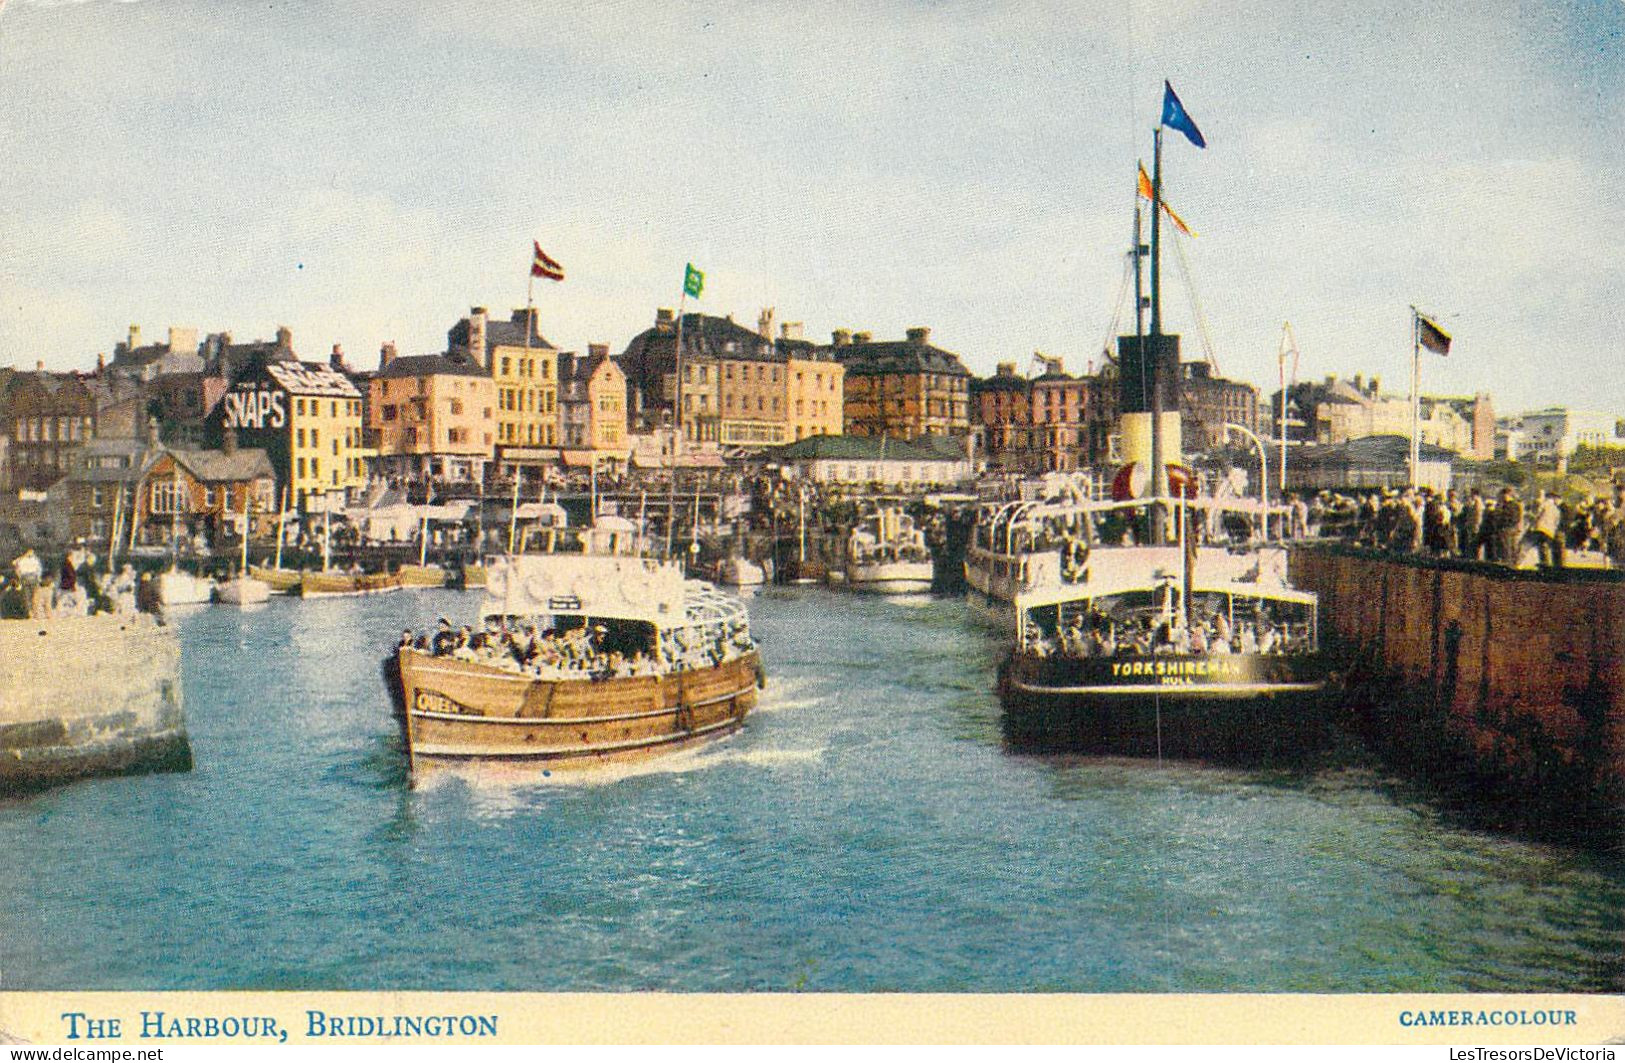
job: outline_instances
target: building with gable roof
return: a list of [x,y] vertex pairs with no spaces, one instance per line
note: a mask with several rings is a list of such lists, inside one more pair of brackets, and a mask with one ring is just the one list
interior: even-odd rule
[[447,354],[463,354],[485,370],[495,383],[495,445],[497,461],[506,466],[545,463],[557,457],[556,450],[544,454],[541,449],[559,446],[558,365],[561,352],[540,333],[535,307],[516,309],[509,320],[492,319],[484,306],[475,306],[447,332]]
[[367,479],[366,459],[368,454],[362,439],[362,396],[350,379],[327,364],[272,358],[238,370],[233,382],[209,416],[210,440],[223,444],[226,430],[235,430],[241,446],[265,451],[275,471],[279,491],[291,505],[308,512],[343,507],[352,492],[364,487]]
[[367,426],[377,452],[375,471],[408,482],[483,482],[486,464],[493,458],[498,422],[496,418],[497,385],[487,370],[463,352],[399,357],[388,344],[381,353],[379,370],[368,379]]

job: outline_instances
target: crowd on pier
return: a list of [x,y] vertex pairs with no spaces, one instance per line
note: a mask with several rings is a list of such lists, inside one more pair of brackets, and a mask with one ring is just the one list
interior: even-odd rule
[[1425,487],[1369,493],[1363,499],[1324,491],[1308,504],[1302,534],[1341,538],[1360,546],[1396,552],[1480,560],[1518,566],[1529,555],[1542,567],[1563,567],[1569,551],[1586,551],[1606,555],[1615,566],[1625,565],[1625,486],[1616,486],[1612,500],[1592,493],[1575,502],[1564,501],[1557,493],[1542,490],[1528,503],[1510,487],[1486,494],[1479,489],[1436,491]]
[[44,619],[111,613],[161,612],[161,601],[157,584],[151,573],[138,574],[128,562],[117,572],[97,572],[97,557],[81,541],[68,551],[58,566],[49,566],[30,548],[12,561],[9,572],[0,573],[0,602],[4,602],[3,614],[9,618]]
[[654,646],[635,644],[636,640],[624,636],[613,639],[604,623],[587,623],[567,629],[540,626],[536,621],[489,617],[478,630],[468,624],[456,629],[443,617],[434,633],[416,635],[408,628],[402,634],[398,647],[552,680],[586,679],[593,680],[661,675],[716,666],[750,652],[755,647],[744,621],[725,620],[700,629],[677,629],[663,635]]

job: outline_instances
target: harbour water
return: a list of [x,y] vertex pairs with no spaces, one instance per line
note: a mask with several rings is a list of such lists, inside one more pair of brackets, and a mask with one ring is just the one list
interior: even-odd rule
[[710,748],[615,776],[541,778],[512,771],[438,775],[412,788],[377,662],[403,628],[472,613],[475,596],[430,592],[320,601],[277,600],[257,609],[204,608],[175,618],[184,642],[184,692],[195,763],[192,773],[89,781],[0,805],[0,989],[320,989],[791,991],[1620,991],[1625,869],[1617,857],[1528,843],[1455,824],[1351,750],[1310,769],[1255,771],[1184,764],[1011,755],[1002,745],[992,676],[1005,642],[955,598],[884,599],[805,588],[767,591],[752,600],[753,623],[772,678],[744,731]]

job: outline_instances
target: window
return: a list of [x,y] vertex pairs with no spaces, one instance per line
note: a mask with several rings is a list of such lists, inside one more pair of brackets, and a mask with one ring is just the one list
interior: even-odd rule
[[319,447],[319,431],[313,427],[310,431],[310,442],[312,447]]
[[454,399],[450,401],[450,411],[452,415],[456,416],[463,414],[463,406],[460,400]]
[[397,419],[398,406],[391,404],[382,407],[381,415],[381,419],[386,422],[391,422]]
[[296,400],[295,405],[296,414],[301,415],[305,413],[305,401],[301,398]]
[[319,458],[313,456],[310,460],[310,468],[312,477],[320,479],[320,471]]
[[301,428],[296,430],[295,436],[296,438],[296,447],[304,448],[305,442],[305,430]]
[[215,504],[216,499],[215,494],[215,489],[207,485],[204,490],[204,504],[206,508],[212,508]]
[[500,375],[507,376],[512,375],[512,371],[511,358],[507,357],[503,357],[501,361],[501,368]]
[[306,459],[301,457],[296,460],[296,477],[303,479],[306,475]]
[[104,489],[100,486],[94,486],[92,489],[92,506],[95,508],[101,508],[104,504]]

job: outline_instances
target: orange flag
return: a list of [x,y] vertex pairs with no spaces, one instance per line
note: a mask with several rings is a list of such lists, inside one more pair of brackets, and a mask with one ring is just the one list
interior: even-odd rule
[[[1152,182],[1141,164],[1138,169],[1138,191],[1140,196],[1148,200],[1154,199]],[[1186,236],[1197,236],[1164,200],[1161,204],[1163,210],[1173,224]]]

